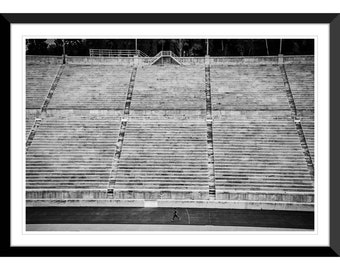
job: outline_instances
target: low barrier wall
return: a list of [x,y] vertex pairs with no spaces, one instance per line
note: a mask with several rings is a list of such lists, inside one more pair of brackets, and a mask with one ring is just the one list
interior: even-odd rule
[[[215,65],[274,65],[278,64],[278,56],[249,56],[243,57],[239,56],[231,57],[216,57],[209,57],[210,65],[214,66]],[[132,66],[134,63],[134,57],[101,57],[79,56],[66,56],[66,63],[72,65],[125,65]],[[26,58],[27,63],[46,64],[62,64],[62,56],[27,55]],[[314,55],[293,55],[295,56],[284,55],[283,60],[284,64],[314,64]],[[205,57],[177,57],[183,65],[205,65]],[[138,57],[138,65],[150,65],[154,58],[152,57]]]
[[67,64],[90,65],[125,65],[132,66],[134,62],[134,58],[132,57],[100,57],[80,56],[67,56],[66,60]]
[[36,55],[27,55],[26,58],[26,63],[29,64],[62,64],[62,56],[54,56]]

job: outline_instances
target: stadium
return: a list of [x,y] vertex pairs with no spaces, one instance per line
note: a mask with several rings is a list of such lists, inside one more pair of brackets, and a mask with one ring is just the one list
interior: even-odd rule
[[65,54],[65,47],[62,55],[26,55],[26,223],[29,229],[58,230],[60,224],[73,224],[78,231],[85,224],[92,224],[91,231],[99,224],[124,225],[140,225],[161,230],[229,230],[256,230],[289,229],[314,230],[314,55],[265,55],[217,56],[209,54],[208,42],[204,55],[177,54],[162,47],[153,57],[138,49],[89,49],[88,55],[76,56]]

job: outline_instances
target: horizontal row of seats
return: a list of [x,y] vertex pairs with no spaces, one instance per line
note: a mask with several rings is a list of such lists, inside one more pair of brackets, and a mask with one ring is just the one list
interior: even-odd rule
[[170,65],[162,66],[154,65],[152,66],[148,66],[138,67],[131,105],[131,110],[196,110],[205,109],[205,82],[204,67],[186,66],[176,66]]
[[25,123],[26,129],[26,134],[25,138],[27,138],[35,121],[36,118],[39,114],[39,110],[26,109],[26,119]]
[[212,106],[212,110],[288,110],[290,109],[284,89],[283,81],[278,65],[234,65],[232,66],[212,66],[210,71],[211,73],[211,84]]
[[57,74],[60,65],[46,64],[37,64],[27,63],[26,66],[26,109],[39,109],[43,104],[44,100],[47,96],[51,86]]
[[[212,101],[214,110],[288,110],[289,108],[283,87],[282,79],[278,66],[244,66],[212,66],[211,71]],[[123,109],[132,68],[123,66],[85,65],[72,65],[65,68],[50,104],[48,108],[61,109]],[[186,109],[205,109],[205,90],[204,71],[203,67],[173,66],[147,66],[138,68],[131,110],[159,109],[163,110]],[[56,75],[59,65],[45,65],[27,64],[26,73],[26,108],[40,108]],[[286,65],[286,69],[297,108],[305,110],[314,110],[314,74],[313,65]]]
[[50,109],[90,109],[94,110],[107,109],[118,109],[123,110],[124,108],[127,91],[129,85],[132,68],[124,66],[90,65],[66,65],[62,75],[49,106]]
[[[303,201],[312,200],[314,189],[294,123],[290,116],[290,110],[284,88],[282,76],[277,65],[211,66],[211,85],[213,116],[213,128],[214,166],[217,200],[242,200]],[[205,71],[203,66],[170,66],[138,66],[127,127],[120,158],[114,177],[114,197],[118,199],[209,199],[209,176],[211,172],[208,167],[205,81]],[[50,104],[26,156],[26,190],[74,190],[87,192],[107,188],[117,145],[121,116],[125,103],[132,67],[92,65],[66,65]],[[314,158],[314,129],[313,114],[304,114],[301,119],[308,146]],[[35,110],[27,110],[26,115],[26,137],[34,121]],[[310,84],[310,75],[289,78],[293,80],[305,79],[305,84]],[[53,75],[51,81],[36,108],[40,108],[53,80]],[[32,86],[26,90],[39,97]],[[296,86],[291,81],[292,93]],[[42,89],[45,84],[36,82]],[[40,79],[48,77],[34,75]],[[302,107],[297,103],[298,109]]]
[[115,185],[116,196],[120,198],[128,198],[131,192],[135,192],[139,198],[146,198],[144,194],[149,194],[155,198],[171,198],[204,199],[208,198],[208,182],[206,136],[206,123],[203,119],[187,120],[179,121],[175,119],[154,119],[130,118],[125,133],[122,153],[119,162]]
[[71,189],[106,188],[108,183],[109,176],[111,169],[112,159],[114,155],[120,126],[120,118],[114,112],[110,112],[97,114],[86,111],[77,114],[57,111],[52,114],[48,114],[42,121],[36,133],[33,141],[26,155],[26,189]]
[[231,192],[274,192],[280,194],[287,192],[302,192],[313,193],[313,182],[310,177],[296,130],[295,125],[290,116],[289,112],[265,112],[253,114],[252,112],[247,112],[236,116],[232,114],[217,118],[213,123],[214,152],[216,187],[217,199],[225,199],[224,194]]
[[301,64],[297,65],[287,64],[285,67],[287,75],[297,110],[314,110],[314,65],[310,64]]

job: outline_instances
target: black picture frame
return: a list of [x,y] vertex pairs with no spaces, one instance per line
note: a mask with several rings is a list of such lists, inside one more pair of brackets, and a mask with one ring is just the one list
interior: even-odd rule
[[[131,256],[138,257],[142,256],[163,257],[173,256],[180,257],[199,257],[257,256],[276,257],[287,256],[291,257],[340,256],[340,241],[339,198],[340,184],[338,180],[339,174],[337,167],[337,155],[339,148],[339,141],[340,133],[337,127],[337,113],[339,109],[337,102],[339,98],[340,80],[339,72],[340,68],[340,18],[340,14],[234,14],[142,14],[1,14],[0,19],[1,28],[2,74],[2,81],[10,92],[10,40],[11,34],[10,30],[11,24],[34,23],[32,24],[48,23],[165,23],[263,23],[321,23],[328,24],[330,28],[330,144],[330,246],[299,247],[166,247],[11,247],[10,238],[10,179],[3,184],[2,193],[0,197],[3,229],[1,231],[1,239],[0,256],[8,257],[17,256],[31,256],[48,257],[61,256],[66,257],[75,256],[79,257],[90,256],[117,256],[122,257]],[[2,106],[3,110],[8,107]],[[10,97],[10,101],[15,97]]]

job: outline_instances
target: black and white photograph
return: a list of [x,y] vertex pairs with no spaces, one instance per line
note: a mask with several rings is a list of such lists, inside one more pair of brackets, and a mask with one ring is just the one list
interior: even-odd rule
[[[92,270],[97,268],[150,270],[227,268],[246,269],[338,269],[340,252],[339,188],[339,143],[340,25],[339,4],[335,1],[303,1],[287,0],[276,3],[268,0],[246,1],[181,1],[161,2],[156,0],[136,1],[71,1],[13,0],[2,3],[0,19],[1,39],[1,82],[4,97],[9,92],[10,128],[2,121],[2,134],[10,134],[10,176],[2,180],[0,262],[0,269],[73,269]],[[3,138],[3,149],[8,146]]]
[[216,38],[193,38],[189,36],[144,38],[85,38],[71,39],[67,36],[30,38],[25,38],[24,80],[25,96],[24,104],[25,122],[25,228],[27,232],[78,232],[143,231],[314,232],[316,207],[315,168],[318,160],[316,152],[315,111],[317,100],[315,80],[318,68],[315,61],[316,38],[272,38],[230,38],[226,35]]

